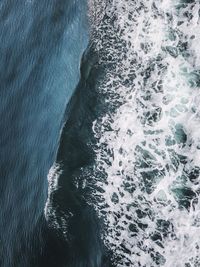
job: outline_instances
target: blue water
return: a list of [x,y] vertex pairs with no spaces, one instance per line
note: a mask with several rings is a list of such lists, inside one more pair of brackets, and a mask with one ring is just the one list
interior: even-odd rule
[[199,1],[167,0],[110,1],[98,0],[93,1],[79,0],[20,1],[2,0],[0,6],[0,157],[0,267],[162,267],[200,267],[199,248],[200,205],[199,198],[200,171],[199,106],[200,65],[199,48],[199,15],[200,5]]
[[3,0],[0,4],[0,118],[0,201],[1,205],[0,212],[0,266],[4,267],[53,266],[62,266],[63,259],[58,260],[56,253],[59,249],[59,244],[53,241],[45,225],[44,210],[48,190],[47,175],[49,170],[55,159],[60,133],[64,120],[66,106],[80,78],[80,60],[83,52],[87,46],[89,33],[86,1],[64,1],[60,0],[36,1],[23,0],[19,1]]

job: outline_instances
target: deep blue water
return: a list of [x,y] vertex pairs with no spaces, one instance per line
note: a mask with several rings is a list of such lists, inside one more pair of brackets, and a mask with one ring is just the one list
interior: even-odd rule
[[[77,1],[50,0],[46,1],[4,0],[0,4],[0,126],[0,216],[0,266],[4,267],[53,266],[62,266],[67,257],[67,244],[66,240],[61,241],[53,230],[48,230],[44,216],[44,209],[48,190],[47,175],[49,170],[56,158],[61,129],[65,119],[65,110],[68,102],[75,89],[80,77],[80,63],[81,57],[88,43],[89,29],[87,17],[87,8],[85,0]],[[80,266],[90,266],[88,265],[76,265]]]

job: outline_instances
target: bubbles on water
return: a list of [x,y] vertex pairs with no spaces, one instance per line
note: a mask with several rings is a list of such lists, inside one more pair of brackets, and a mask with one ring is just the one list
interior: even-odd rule
[[[199,233],[200,221],[199,197],[200,191],[200,138],[199,103],[200,69],[199,38],[200,34],[199,19],[200,2],[196,1],[150,0],[146,1],[117,0],[108,2],[104,7],[104,17],[97,25],[96,46],[100,59],[101,64],[107,68],[105,79],[101,82],[99,89],[112,107],[109,111],[109,115],[97,119],[93,124],[94,133],[99,142],[96,148],[97,160],[94,169],[94,178],[100,190],[96,190],[95,195],[102,201],[95,207],[100,215],[104,218],[107,228],[104,239],[106,245],[114,251],[116,266],[130,266],[151,267],[162,266],[189,267],[200,266],[199,252],[200,246],[200,237]],[[101,8],[102,4],[95,1]]]

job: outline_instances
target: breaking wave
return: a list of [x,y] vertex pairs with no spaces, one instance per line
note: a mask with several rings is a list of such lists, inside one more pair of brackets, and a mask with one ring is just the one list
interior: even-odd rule
[[200,113],[199,109],[200,103],[199,87],[200,83],[200,52],[199,48],[200,28],[199,22],[200,5],[199,1],[150,0],[146,1],[120,0],[95,2],[95,9],[91,10],[95,22],[93,32],[95,47],[101,65],[106,65],[106,74],[99,84],[99,91],[109,105],[109,111],[98,117],[93,123],[93,133],[98,141],[94,148],[96,155],[96,161],[91,174],[97,185],[93,193],[99,204],[94,205],[100,217],[104,218],[106,227],[103,238],[106,246],[114,252],[114,260],[117,267],[134,266],[148,267],[152,266],[179,267],[184,267],[200,266],[200,205],[199,201],[200,185]]

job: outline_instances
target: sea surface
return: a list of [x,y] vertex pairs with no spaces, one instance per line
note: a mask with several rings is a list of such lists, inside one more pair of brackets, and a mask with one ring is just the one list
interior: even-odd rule
[[[101,236],[105,246],[111,252],[110,256],[117,267],[158,267],[200,267],[200,205],[199,201],[200,185],[200,116],[199,108],[200,100],[199,88],[200,84],[200,50],[199,46],[200,36],[200,1],[172,0],[123,0],[112,1],[91,1],[90,11],[92,16],[91,45],[86,56],[87,60],[82,66],[82,84],[78,86],[79,98],[82,93],[84,101],[75,96],[73,115],[64,128],[63,141],[77,131],[76,138],[70,140],[77,146],[71,150],[78,156],[73,156],[79,164],[66,163],[66,166],[73,165],[71,175],[73,185],[90,208],[96,211],[99,220],[104,225]],[[52,168],[54,175],[59,173],[60,167],[57,165]],[[80,106],[82,111],[76,112]],[[75,121],[79,124],[72,126]]]
[[46,1],[34,0],[1,0],[0,5],[0,267],[16,267],[61,266],[62,257],[58,258],[59,247],[54,239],[50,238],[51,235],[48,230],[44,216],[44,210],[47,197],[48,184],[47,177],[50,168],[55,160],[59,142],[61,129],[64,122],[66,106],[72,95],[80,78],[80,62],[82,55],[88,44],[88,25],[86,0],[77,1],[51,0]]
[[54,0],[44,1],[34,0],[8,1],[2,0],[0,4],[0,80],[1,84],[0,97],[0,171],[1,175],[0,188],[0,266],[5,267],[66,267],[200,267],[200,109],[200,1],[189,0],[88,0],[88,17],[86,1],[74,1]]

